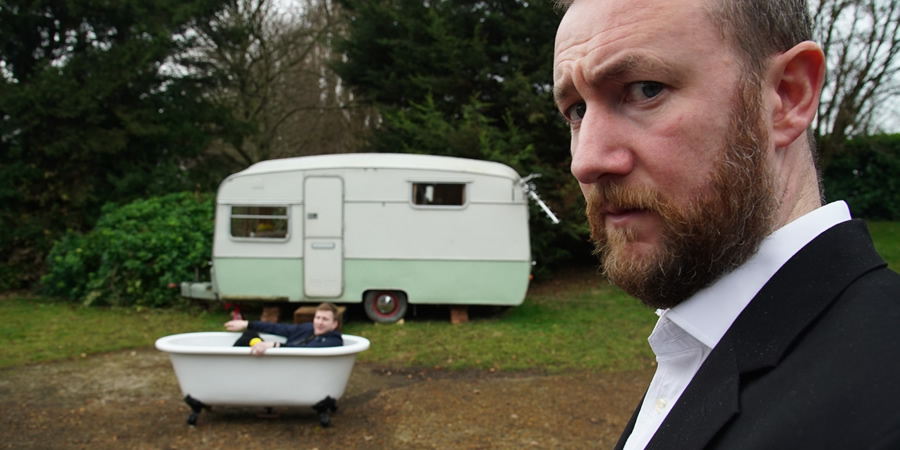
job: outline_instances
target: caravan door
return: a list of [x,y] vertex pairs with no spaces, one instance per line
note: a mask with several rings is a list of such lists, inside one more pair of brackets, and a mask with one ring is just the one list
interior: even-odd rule
[[342,294],[343,280],[343,180],[337,177],[310,177],[304,181],[304,292],[307,297],[337,297]]

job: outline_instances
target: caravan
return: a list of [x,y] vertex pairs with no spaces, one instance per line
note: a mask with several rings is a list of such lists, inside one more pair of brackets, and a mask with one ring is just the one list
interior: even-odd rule
[[508,166],[499,163],[459,158],[409,154],[341,154],[298,157],[260,162],[225,179],[217,192],[211,282],[181,284],[183,296],[237,302],[257,301],[362,303],[367,315],[376,322],[395,322],[403,317],[409,304],[520,306],[528,288],[531,265],[528,217],[529,184]]

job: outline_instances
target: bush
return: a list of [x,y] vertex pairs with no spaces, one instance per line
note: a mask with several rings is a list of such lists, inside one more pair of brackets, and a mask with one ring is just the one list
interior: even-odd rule
[[900,220],[900,154],[900,134],[862,137],[847,141],[843,152],[832,160],[828,167],[824,177],[826,192],[829,201],[840,199],[846,200],[854,216],[871,220]]
[[55,244],[48,257],[48,273],[40,280],[43,293],[93,305],[165,307],[175,305],[182,301],[177,289],[169,289],[168,284],[194,279],[198,273],[208,277],[208,261],[211,254],[214,213],[214,197],[208,194],[177,193],[135,201],[124,206],[106,205],[95,228],[86,235],[69,232]]

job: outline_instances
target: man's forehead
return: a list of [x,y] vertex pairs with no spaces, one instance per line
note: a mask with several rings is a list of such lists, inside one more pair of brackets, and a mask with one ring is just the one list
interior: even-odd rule
[[624,42],[629,49],[642,46],[653,46],[680,38],[704,25],[711,25],[707,7],[708,0],[576,0],[567,11],[560,24],[556,37],[554,58],[555,72],[568,61],[580,59],[597,52],[604,52],[608,48]]
[[[574,3],[561,20],[557,33],[554,51],[556,59],[582,56],[585,52],[604,46],[606,42],[616,41],[618,33],[623,33],[630,29],[639,29],[642,14],[640,9],[625,9],[618,0],[591,0]],[[636,0],[642,3],[648,0]]]
[[561,44],[583,42],[600,33],[613,32],[618,29],[640,26],[652,27],[669,22],[675,22],[682,27],[696,26],[698,22],[709,19],[709,9],[711,4],[720,0],[575,0],[566,11],[560,23],[556,39],[556,50],[559,51]]

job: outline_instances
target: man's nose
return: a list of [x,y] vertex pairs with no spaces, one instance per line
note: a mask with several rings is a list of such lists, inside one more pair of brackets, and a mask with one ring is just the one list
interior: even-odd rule
[[596,183],[604,178],[614,178],[627,175],[634,168],[634,155],[632,151],[632,137],[628,135],[628,125],[622,121],[617,120],[609,114],[589,109],[581,123],[579,128],[573,132],[571,143],[572,161],[570,169],[575,178],[582,184],[590,185]]

